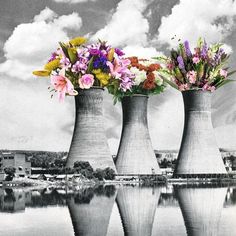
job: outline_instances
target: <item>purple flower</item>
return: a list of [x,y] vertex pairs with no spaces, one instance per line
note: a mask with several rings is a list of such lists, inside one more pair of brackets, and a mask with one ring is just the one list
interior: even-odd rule
[[184,62],[182,56],[178,56],[177,59],[179,68],[184,70],[185,68]]
[[76,73],[78,72],[82,72],[83,74],[85,73],[87,69],[87,65],[86,62],[84,63],[83,57],[82,60],[76,62],[72,67],[71,71]]
[[71,66],[70,60],[66,57],[62,57],[60,61],[60,62],[63,66],[63,67],[67,68]]
[[215,54],[213,62],[213,65],[218,65],[220,63],[221,57],[225,52],[224,51],[221,47],[216,54]]
[[98,49],[92,49],[94,48],[90,49],[89,48],[89,53],[92,55],[100,55],[101,53],[102,52]]
[[184,43],[185,50],[188,57],[191,57],[192,55],[189,44],[190,43],[186,40]]
[[120,88],[123,92],[127,92],[126,91],[131,89],[134,83],[132,79],[128,77],[123,77],[125,78],[121,78]]
[[48,61],[49,62],[55,60],[58,55],[56,52],[53,52],[51,55],[51,56]]
[[115,48],[115,53],[119,56],[123,56],[125,53],[118,48]]
[[96,57],[94,60],[93,65],[94,69],[98,69],[98,68],[102,69],[106,69],[104,70],[108,69],[107,62],[107,58],[103,56],[99,57]]
[[201,53],[201,57],[204,59],[206,59],[208,50],[208,46],[207,46],[206,42],[205,42],[202,48]]

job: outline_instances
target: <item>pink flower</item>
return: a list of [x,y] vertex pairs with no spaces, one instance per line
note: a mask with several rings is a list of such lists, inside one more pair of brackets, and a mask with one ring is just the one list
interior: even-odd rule
[[63,56],[60,61],[60,62],[63,66],[63,68],[64,66],[67,70],[71,65],[70,61],[67,57]]
[[117,78],[121,77],[122,72],[123,73],[126,73],[128,70],[127,66],[130,64],[130,60],[126,59],[115,59],[113,63],[112,63],[109,61],[107,61],[107,65],[110,69],[110,72],[113,77]]
[[196,64],[200,62],[200,58],[198,56],[194,56],[192,59],[193,63]]
[[168,62],[167,67],[169,70],[173,70],[174,68],[174,64],[173,63],[169,63]]
[[76,73],[80,72],[82,73],[86,73],[87,67],[87,60],[86,60],[83,58],[81,58],[79,62],[78,60],[72,67],[71,71]]
[[206,83],[202,88],[203,91],[208,91],[212,92],[216,90],[215,86],[212,86]]
[[94,76],[91,74],[84,74],[83,76],[79,78],[78,83],[79,83],[79,87],[82,89],[88,89],[93,85],[94,81]]
[[63,101],[65,97],[66,93],[67,94],[74,96],[78,94],[79,93],[75,90],[73,85],[69,79],[65,77],[65,69],[62,69],[59,74],[60,75],[52,75],[51,78],[51,83],[56,91],[58,92],[58,95],[59,101]]
[[125,77],[121,79],[120,88],[123,92],[126,92],[127,90],[131,90],[132,87],[134,83],[132,79],[128,77]]
[[227,76],[227,71],[223,69],[220,69],[220,75],[226,78]]
[[196,75],[197,75],[195,71],[189,71],[187,74],[187,78],[190,83],[193,84],[196,82]]
[[189,85],[186,83],[187,84],[183,84],[179,85],[179,89],[180,91],[184,91],[189,89]]

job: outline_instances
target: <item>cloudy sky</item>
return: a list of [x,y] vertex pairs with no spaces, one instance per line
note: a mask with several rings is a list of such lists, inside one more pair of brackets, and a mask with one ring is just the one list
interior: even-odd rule
[[[236,2],[229,0],[116,0],[10,0],[0,0],[0,121],[0,148],[29,150],[27,149],[39,150],[68,151],[71,140],[74,120],[74,100],[70,97],[63,103],[59,103],[56,98],[51,99],[47,88],[50,82],[46,79],[39,79],[32,76],[31,71],[35,69],[40,69],[47,59],[51,52],[57,48],[57,42],[76,36],[86,36],[94,40],[98,38],[106,40],[114,46],[122,47],[128,55],[138,55],[144,57],[154,56],[166,52],[177,43],[170,39],[175,35],[183,40],[188,39],[193,44],[200,35],[211,43],[219,41],[224,42],[228,51],[232,53],[230,63],[231,69],[236,69]],[[183,111],[182,98],[180,93],[170,88],[164,93],[157,96],[150,97],[148,118],[151,137],[154,149],[179,149],[183,126]],[[220,89],[214,93],[212,105],[213,112],[212,118],[219,147],[236,149],[236,84],[231,83]],[[121,108],[119,104],[113,106],[111,95],[105,94],[104,111],[107,136],[112,153],[116,154],[121,130]]]

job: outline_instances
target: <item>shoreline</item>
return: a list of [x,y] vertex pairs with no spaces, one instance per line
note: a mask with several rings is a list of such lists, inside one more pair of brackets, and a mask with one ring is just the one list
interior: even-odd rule
[[190,178],[192,179],[176,178],[166,178],[166,182],[160,181],[154,181],[150,180],[146,181],[138,180],[114,180],[96,181],[92,180],[86,181],[81,181],[77,182],[73,181],[55,181],[39,180],[25,179],[9,181],[4,181],[0,184],[0,188],[38,188],[38,187],[42,188],[46,188],[53,187],[51,188],[64,187],[93,187],[99,185],[143,185],[147,186],[164,185],[171,184],[178,185],[185,184],[183,185],[204,184],[236,184],[236,179],[232,178],[211,179],[207,178],[203,179],[197,179]]

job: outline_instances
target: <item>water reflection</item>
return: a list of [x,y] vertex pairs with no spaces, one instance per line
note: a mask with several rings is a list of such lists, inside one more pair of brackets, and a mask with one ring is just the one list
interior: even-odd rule
[[122,221],[125,234],[125,236],[144,236],[142,235],[150,236],[152,232],[153,221],[157,205],[160,195],[160,188],[141,187],[135,186],[134,187],[130,186],[124,186],[119,189],[117,197],[117,202]]
[[90,188],[85,189],[76,194],[72,199],[68,199],[68,205],[74,229],[75,236],[106,236],[108,228],[109,221],[115,200],[116,194],[116,190],[114,186],[100,186],[94,189]]
[[223,204],[226,196],[227,188],[225,187],[200,186],[189,186],[175,186],[175,189],[186,226],[187,234],[190,236],[203,236],[218,235],[219,233],[220,221],[223,208]]
[[187,235],[184,222],[181,211],[179,207],[179,205],[177,197],[175,193],[172,185],[168,185],[161,188],[161,194],[159,200],[158,205],[154,219],[152,234],[152,236],[167,236],[165,235],[172,236],[183,236]]
[[83,235],[92,236],[121,236],[125,235],[160,236],[182,236],[186,235],[191,236],[207,236],[211,235],[218,236],[231,236],[236,235],[236,227],[234,223],[236,216],[236,187],[232,186],[206,185],[169,185],[160,187],[122,186],[98,186],[94,188],[90,187],[75,189],[55,189],[51,188],[43,189],[9,189],[11,188],[0,189],[0,235],[9,236],[13,235],[20,236],[50,236],[54,235],[73,236]]

